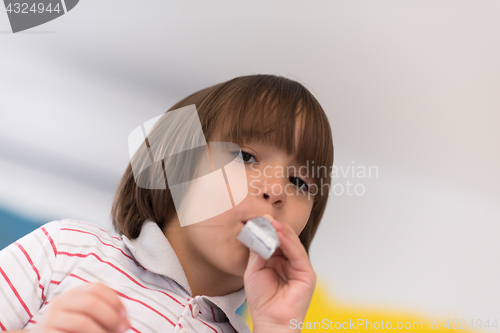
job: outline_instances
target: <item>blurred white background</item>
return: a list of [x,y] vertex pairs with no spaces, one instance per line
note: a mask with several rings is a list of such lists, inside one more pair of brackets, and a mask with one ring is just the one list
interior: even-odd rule
[[82,0],[71,12],[49,23],[12,35],[6,12],[0,9],[0,207],[26,216],[48,221],[63,218],[80,219],[110,228],[109,213],[114,192],[128,161],[127,136],[136,126],[160,114],[189,93],[240,75],[263,73],[282,75],[305,84],[321,102],[330,119],[335,142],[335,166],[378,166],[378,176],[366,179],[337,178],[336,183],[364,184],[365,195],[331,195],[328,209],[311,250],[311,258],[319,276],[327,279],[334,298],[348,303],[411,309],[433,316],[454,314],[456,319],[500,319],[500,130],[500,1],[256,1],[246,3],[225,1],[154,1]]

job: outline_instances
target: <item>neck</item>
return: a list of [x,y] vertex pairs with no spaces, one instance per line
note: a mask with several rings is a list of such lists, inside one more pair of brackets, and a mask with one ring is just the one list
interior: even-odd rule
[[183,268],[192,293],[192,297],[204,295],[209,296],[223,296],[237,291],[243,287],[243,277],[233,275],[222,271],[209,262],[204,256],[193,249],[189,242],[185,237],[184,231],[180,226],[179,222],[174,220],[167,223],[163,230],[165,235],[175,252]]

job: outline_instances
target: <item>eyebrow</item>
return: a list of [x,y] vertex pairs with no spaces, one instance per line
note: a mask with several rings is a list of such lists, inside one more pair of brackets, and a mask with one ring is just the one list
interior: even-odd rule
[[291,166],[293,166],[299,168],[305,166],[303,167],[307,167],[307,165],[302,163],[299,163],[297,159],[293,159],[290,165]]
[[[287,156],[290,156],[284,149],[280,149],[276,147],[276,145],[268,143],[256,141],[244,141],[237,144],[239,145],[240,149],[244,149],[240,146],[244,146],[247,145],[252,149],[259,149],[259,147],[251,147],[252,145],[257,146],[265,146],[267,145],[275,148],[280,152]],[[293,157],[289,163],[288,163],[287,167],[292,166],[298,168],[303,167],[301,166],[307,167],[307,165],[303,163],[299,163],[299,162],[296,156],[293,156]]]

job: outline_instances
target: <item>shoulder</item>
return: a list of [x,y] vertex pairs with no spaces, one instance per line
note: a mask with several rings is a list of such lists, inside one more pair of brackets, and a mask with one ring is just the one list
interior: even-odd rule
[[115,232],[105,229],[95,224],[87,222],[77,220],[67,219],[63,219],[61,220],[48,223],[56,223],[60,225],[61,231],[76,231],[82,233],[93,234],[116,239],[121,239],[121,236]]
[[112,231],[107,230],[97,225],[82,221],[67,219],[60,220],[56,220],[43,224],[32,233],[43,234],[47,237],[53,238],[54,242],[59,237],[69,238],[80,237],[98,237],[106,239],[110,239],[121,242],[122,238],[120,235]]
[[26,235],[16,242],[27,246],[34,247],[37,243],[39,246],[52,248],[57,257],[57,253],[61,248],[66,248],[70,247],[74,248],[77,246],[82,247],[82,246],[98,248],[105,246],[123,247],[123,241],[121,236],[112,231],[108,231],[101,227],[94,224],[81,221],[66,219],[62,219],[49,222],[40,226],[31,233]]
[[82,221],[67,219],[63,219],[63,220],[51,222],[46,225],[51,225],[53,222],[55,228],[59,228],[59,239],[65,242],[80,243],[92,244],[93,243],[102,245],[107,244],[121,245],[123,243],[121,235],[118,234],[112,231],[107,230],[97,225]]

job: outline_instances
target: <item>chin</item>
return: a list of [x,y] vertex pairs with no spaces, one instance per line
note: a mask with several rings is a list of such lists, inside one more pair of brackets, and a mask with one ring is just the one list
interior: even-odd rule
[[229,269],[229,273],[236,276],[243,277],[248,263],[249,255],[248,248],[247,250],[245,246],[245,250],[240,252],[241,251],[236,251],[234,252],[238,254],[237,256],[233,256],[233,260],[229,260],[227,261],[232,263],[230,264],[228,268]]

